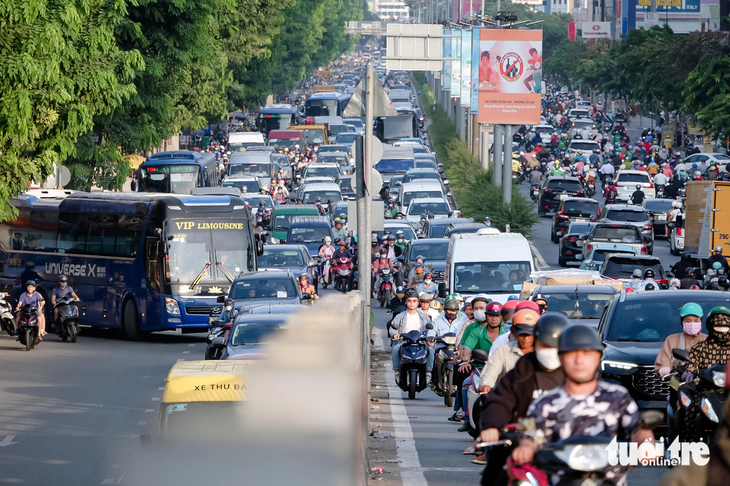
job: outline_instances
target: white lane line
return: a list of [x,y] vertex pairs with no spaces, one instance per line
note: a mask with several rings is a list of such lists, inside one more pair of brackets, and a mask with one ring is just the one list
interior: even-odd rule
[[546,270],[550,267],[549,266],[533,243],[530,243],[530,246],[537,262],[538,270]]
[[145,413],[153,413],[154,411],[154,409],[145,409]]
[[195,343],[194,343],[192,344],[187,345],[190,347],[192,347],[196,345]]
[[[428,484],[423,474],[408,415],[401,396],[401,390],[394,383],[392,373],[386,368],[385,374],[390,406],[391,416],[394,427],[394,435],[396,442],[396,456],[398,460],[399,467],[403,469],[401,473],[402,484],[409,486],[427,486]],[[379,351],[385,351],[382,335],[382,330],[376,327],[374,330],[375,334],[375,349]]]
[[119,485],[121,484],[123,479],[125,475],[126,474],[122,474],[116,484]]
[[147,421],[139,421],[138,424],[139,426],[143,426],[147,425]]
[[106,478],[108,479],[104,479],[102,483],[99,483],[103,486],[104,485],[108,485],[115,484],[115,480],[111,478]]
[[190,354],[190,351],[183,351],[182,355],[183,354]]
[[159,401],[162,399],[159,397],[154,397],[153,396],[152,401]]
[[158,387],[158,391],[164,391],[165,387]]

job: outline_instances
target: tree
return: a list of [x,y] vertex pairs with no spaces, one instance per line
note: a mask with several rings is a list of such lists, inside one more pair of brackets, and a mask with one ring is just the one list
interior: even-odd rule
[[684,91],[685,101],[682,107],[699,121],[705,133],[718,135],[723,134],[727,136],[730,132],[730,57],[718,57],[712,54],[707,54],[700,61],[694,70],[689,74]]
[[126,13],[125,2],[120,0],[99,1],[91,0],[24,0],[6,0],[0,11],[0,139],[0,219],[6,220],[15,216],[18,212],[6,202],[26,190],[31,180],[44,181],[54,166],[75,153],[77,139],[92,129],[95,115],[110,113],[135,94],[135,86],[129,81],[135,72],[145,67],[140,54],[135,49],[121,50],[115,45],[113,32]]

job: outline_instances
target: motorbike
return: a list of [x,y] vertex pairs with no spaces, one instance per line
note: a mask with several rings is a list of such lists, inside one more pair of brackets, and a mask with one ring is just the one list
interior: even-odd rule
[[664,190],[665,186],[663,185],[655,185],[656,189],[656,198],[663,198],[664,196]]
[[469,433],[472,437],[476,438],[479,433],[480,427],[480,417],[484,404],[484,398],[486,394],[480,392],[481,382],[480,373],[476,366],[483,366],[488,360],[488,352],[480,349],[476,349],[472,351],[470,363],[472,364],[472,368],[470,377],[472,383],[467,392],[469,418],[471,426]]
[[348,291],[350,277],[352,270],[350,266],[352,260],[343,256],[335,261],[336,266],[333,268],[335,289],[345,293]]
[[531,168],[527,165],[522,172],[519,181],[520,184],[526,181],[529,181],[531,172]]
[[539,160],[540,165],[540,169],[539,169],[543,174],[547,174],[547,170],[548,160],[543,158]]
[[78,317],[78,309],[74,303],[75,301],[72,295],[67,295],[57,301],[54,307],[58,309],[59,318],[56,324],[57,332],[60,338],[65,342],[66,342],[70,336],[72,344],[76,342],[79,328]]
[[530,193],[531,199],[536,201],[538,197],[540,190],[540,185],[538,184],[533,184]]
[[7,302],[5,293],[0,293],[0,331],[3,330],[7,332],[11,336],[15,336],[15,329],[14,318],[12,312],[12,306]]
[[29,351],[39,343],[38,310],[38,308],[34,305],[27,304],[22,307],[20,311],[21,316],[19,326],[19,340],[21,344],[26,346],[26,350]]
[[332,261],[330,257],[325,259],[320,259],[320,263],[322,266],[322,270],[318,277],[323,288],[327,289],[328,285],[332,284],[332,274],[331,270],[332,266]]
[[453,406],[456,389],[453,383],[453,377],[455,366],[452,359],[456,356],[456,341],[457,337],[455,333],[445,333],[444,335],[436,339],[435,360],[433,371],[432,381],[433,385],[432,389],[437,395],[444,398],[444,403],[448,408]]
[[389,303],[393,296],[394,286],[394,273],[392,269],[388,268],[379,270],[380,282],[380,286],[377,290],[377,298],[381,308],[387,303]]
[[394,308],[389,308],[387,312],[392,314],[392,316],[389,320],[386,325],[389,333],[389,337],[392,338],[392,334],[391,329],[393,329],[391,325],[394,318],[399,314],[406,311],[407,307],[403,304],[397,306]]
[[[415,399],[416,394],[427,387],[426,375],[427,349],[427,334],[414,330],[400,336],[404,342],[400,349],[400,356],[401,360],[399,380],[399,387],[408,394],[409,399]],[[426,329],[433,329],[433,324],[426,324]]]
[[595,183],[593,182],[587,182],[586,195],[587,197],[591,198],[596,194]]

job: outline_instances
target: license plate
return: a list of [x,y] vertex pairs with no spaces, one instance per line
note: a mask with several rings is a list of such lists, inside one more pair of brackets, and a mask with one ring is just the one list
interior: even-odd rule
[[575,218],[571,220],[575,222],[586,222],[589,221],[585,218]]
[[664,214],[658,214],[660,215],[655,215],[655,219],[659,221],[665,221],[667,218],[668,217]]

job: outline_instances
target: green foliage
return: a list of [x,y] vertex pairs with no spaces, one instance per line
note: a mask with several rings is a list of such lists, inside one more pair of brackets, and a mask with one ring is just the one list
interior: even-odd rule
[[730,133],[730,57],[719,57],[709,54],[702,58],[696,67],[689,75],[684,92],[686,98],[683,108],[697,118],[704,130],[708,133],[726,135]]
[[17,213],[7,202],[28,187],[31,180],[44,181],[52,170],[52,166],[75,154],[77,139],[92,129],[94,116],[112,113],[127,99],[135,95],[135,86],[128,80],[145,65],[135,49],[121,50],[115,45],[114,30],[127,13],[125,1],[76,0],[56,1],[24,0],[5,0],[0,8],[0,137],[0,220],[10,219]]

